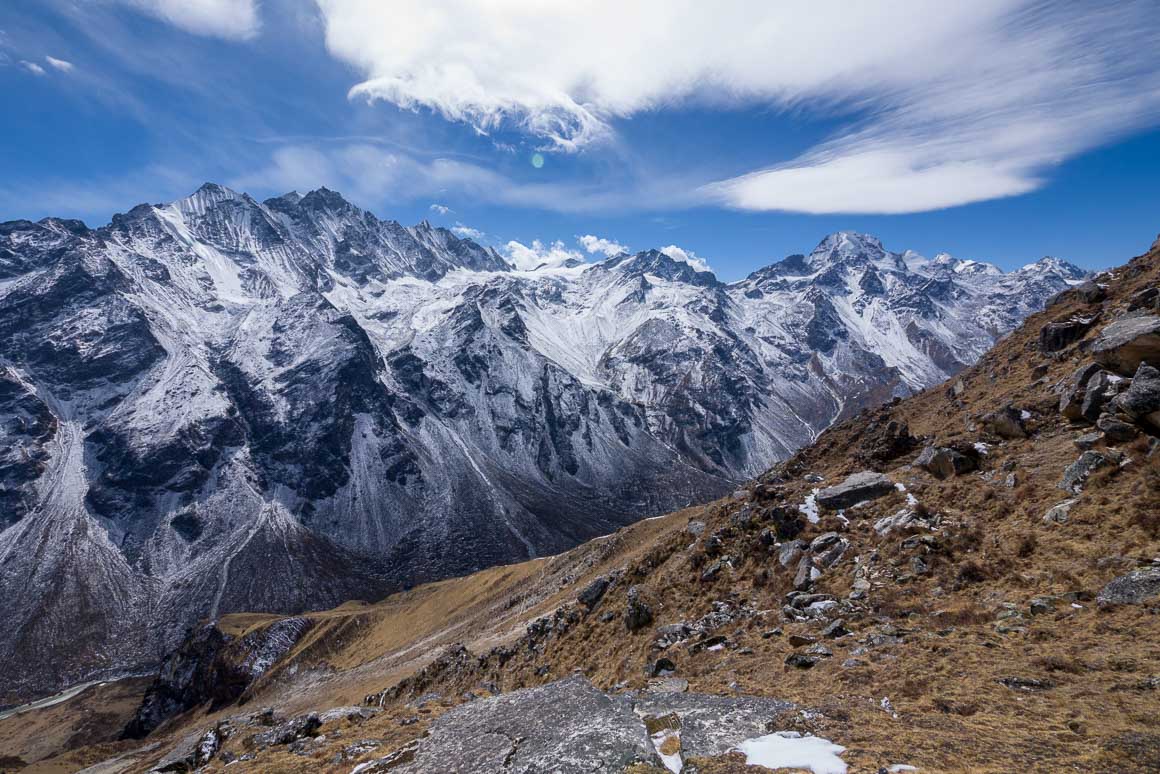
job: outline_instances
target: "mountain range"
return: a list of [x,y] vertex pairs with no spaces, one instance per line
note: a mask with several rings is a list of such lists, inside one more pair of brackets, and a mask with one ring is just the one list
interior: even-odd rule
[[263,201],[208,183],[188,198],[164,205],[140,205],[98,229],[62,219],[0,223],[0,615],[0,651],[11,654],[0,702],[156,664],[195,620],[246,609],[288,613],[376,597],[403,586],[560,551],[638,519],[723,495],[864,408],[935,385],[967,366],[1052,296],[1085,278],[1081,269],[1051,257],[1006,274],[988,263],[889,251],[872,236],[845,232],[829,235],[808,255],[793,255],[732,284],[660,250],[520,271],[495,250],[424,222],[409,228],[362,210],[326,188]]

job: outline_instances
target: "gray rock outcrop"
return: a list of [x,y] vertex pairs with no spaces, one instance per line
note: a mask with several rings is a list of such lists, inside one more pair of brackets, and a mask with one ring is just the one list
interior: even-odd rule
[[820,490],[816,497],[816,501],[820,507],[835,510],[847,508],[861,502],[879,498],[895,490],[894,483],[885,475],[871,471],[863,471],[849,476],[842,483]]

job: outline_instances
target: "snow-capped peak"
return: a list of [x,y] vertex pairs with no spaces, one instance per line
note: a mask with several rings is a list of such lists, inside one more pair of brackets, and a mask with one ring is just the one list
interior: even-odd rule
[[1068,280],[1080,280],[1087,275],[1082,269],[1066,261],[1053,256],[1045,256],[1035,262],[1024,265],[1019,271],[1025,273],[1052,274]]

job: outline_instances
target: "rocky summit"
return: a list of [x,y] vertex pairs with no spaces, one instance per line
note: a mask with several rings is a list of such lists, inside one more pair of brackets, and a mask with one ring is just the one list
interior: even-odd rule
[[1081,271],[1051,258],[1007,274],[977,262],[890,252],[874,237],[844,232],[826,237],[809,255],[795,255],[731,284],[661,252],[625,253],[597,262],[518,271],[494,250],[424,222],[412,228],[379,218],[326,189],[260,201],[212,183],[183,200],[134,208],[100,229],[62,219],[0,223],[0,615],[0,649],[10,657],[0,683],[3,701],[25,699],[82,681],[153,668],[196,621],[242,610],[297,614],[511,561],[553,554],[634,521],[725,494],[864,407],[932,386],[966,367],[1051,296],[1081,281]]

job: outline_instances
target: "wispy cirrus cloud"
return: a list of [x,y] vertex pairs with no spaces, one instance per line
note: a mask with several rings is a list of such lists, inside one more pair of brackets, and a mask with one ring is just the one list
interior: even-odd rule
[[46,62],[53,68],[61,72],[68,73],[74,71],[74,65],[72,62],[65,60],[56,58],[52,56],[45,56]]
[[256,36],[260,27],[257,2],[253,0],[121,0],[126,4],[174,26],[194,34],[237,40],[246,40]]
[[412,108],[426,108],[485,132],[509,125],[561,150],[579,150],[614,134],[617,121],[684,103],[710,107],[765,106],[837,117],[846,122],[827,142],[780,163],[691,187],[690,197],[732,208],[817,213],[897,213],[930,210],[1024,193],[1040,187],[1055,165],[1083,151],[1160,120],[1160,62],[1154,54],[1160,19],[1151,0],[1062,4],[1036,0],[981,0],[971,3],[932,3],[927,0],[882,0],[859,3],[825,0],[805,6],[786,2],[647,0],[629,4],[600,0],[574,6],[523,0],[425,3],[421,8],[376,0],[319,0],[329,50],[365,75],[350,95]]

